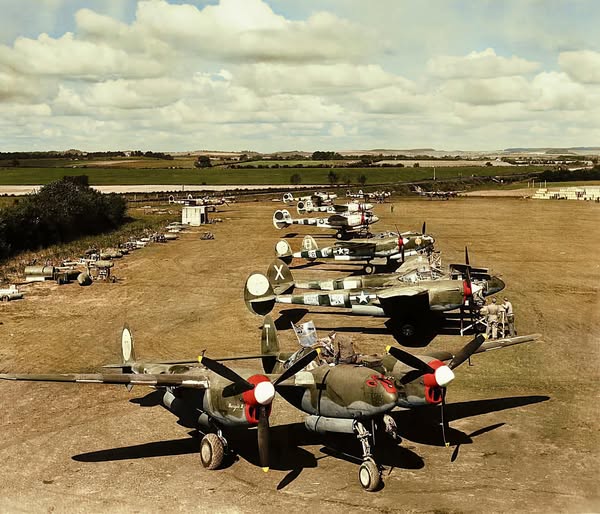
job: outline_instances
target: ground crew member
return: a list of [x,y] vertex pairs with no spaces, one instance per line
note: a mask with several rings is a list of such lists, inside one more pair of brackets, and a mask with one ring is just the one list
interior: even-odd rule
[[355,363],[357,360],[357,354],[355,350],[352,342],[352,338],[347,336],[338,336],[335,341],[336,346],[335,359],[335,364],[346,364]]
[[489,340],[491,334],[491,339],[497,339],[498,317],[500,313],[500,306],[497,305],[497,299],[494,297],[491,304],[485,306],[484,308],[487,315],[486,321],[487,321],[486,336]]
[[514,337],[517,333],[515,329],[514,318],[514,313],[512,304],[507,297],[504,297],[504,301],[502,305],[505,311],[506,320],[508,327],[508,332],[510,337]]

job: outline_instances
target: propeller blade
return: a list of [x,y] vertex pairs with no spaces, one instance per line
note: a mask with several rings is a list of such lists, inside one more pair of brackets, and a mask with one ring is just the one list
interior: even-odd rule
[[468,250],[468,248],[469,247],[465,246],[465,263],[468,267],[470,264]]
[[400,361],[407,365],[425,373],[435,373],[434,369],[420,359],[409,353],[396,347],[388,346],[386,351],[395,358]]
[[424,221],[422,227],[422,232],[420,232],[424,235],[426,232],[426,221]]
[[204,356],[198,356],[198,362],[218,375],[236,384],[240,384],[240,387],[245,386],[247,391],[251,389],[255,386],[250,383],[231,369],[219,362]]
[[312,350],[307,354],[296,362],[282,373],[275,381],[273,384],[275,386],[289,378],[294,375],[305,367],[316,358],[320,354],[319,350]]
[[445,416],[446,394],[447,390],[445,386],[442,390],[441,416],[442,435],[445,447],[447,448],[449,447],[449,443],[446,438],[446,421]]
[[230,384],[224,388],[221,395],[225,398],[239,395],[254,388],[253,384],[241,382],[235,382]]
[[269,462],[270,431],[269,420],[266,406],[261,405],[259,409],[259,420],[257,429],[258,447],[260,465],[265,472],[269,471],[270,460]]
[[404,264],[405,261],[405,250],[404,245],[402,245],[401,250],[401,259]]
[[481,345],[485,341],[485,337],[481,334],[479,334],[472,340],[463,347],[454,357],[448,366],[450,369],[454,369],[468,359]]

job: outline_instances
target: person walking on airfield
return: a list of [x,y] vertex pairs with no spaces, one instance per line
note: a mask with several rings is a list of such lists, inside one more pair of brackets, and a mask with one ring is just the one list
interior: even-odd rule
[[502,305],[505,311],[506,322],[508,326],[508,332],[510,337],[514,337],[517,333],[515,329],[515,325],[514,320],[515,320],[513,308],[512,304],[507,297],[504,297],[504,301]]

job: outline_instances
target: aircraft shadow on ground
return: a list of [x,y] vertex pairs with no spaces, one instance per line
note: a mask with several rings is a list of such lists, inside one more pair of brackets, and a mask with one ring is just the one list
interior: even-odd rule
[[[320,450],[324,455],[358,464],[362,461],[360,444],[354,436],[347,434],[333,434],[321,435],[308,431],[302,422],[270,427],[270,469],[288,472],[276,488],[281,490],[291,483],[307,468],[314,468],[322,457],[316,457],[302,446],[324,445]],[[420,469],[424,467],[424,460],[410,449],[400,444],[402,439],[433,446],[445,446],[441,428],[441,410],[438,405],[391,413],[398,427],[399,442],[387,437],[378,437],[374,450],[374,456],[380,465],[393,468],[410,469]],[[199,453],[199,440],[196,431],[191,431],[188,438],[152,442],[89,452],[72,456],[73,460],[80,462],[102,462],[160,457]],[[456,420],[528,405],[549,400],[549,396],[522,396],[446,404],[445,415],[446,423]],[[224,460],[223,467],[230,467],[239,457],[256,466],[260,466],[256,429],[234,430],[227,433],[227,439],[236,453]],[[454,447],[451,459],[453,463],[457,458],[461,445],[473,443],[476,437],[502,427],[504,422],[479,428],[468,434],[446,425],[445,440]],[[150,406],[154,398],[152,393],[134,403]]]
[[[536,396],[510,397],[453,403],[446,404],[444,414],[446,425],[445,434],[447,442],[451,445],[471,444],[474,437],[501,427],[503,422],[478,429],[468,435],[461,431],[448,426],[452,421],[524,406],[549,400],[549,396]],[[398,427],[398,433],[403,438],[417,443],[435,446],[445,446],[441,423],[441,406],[426,406],[420,408],[395,412],[391,414],[395,420]]]

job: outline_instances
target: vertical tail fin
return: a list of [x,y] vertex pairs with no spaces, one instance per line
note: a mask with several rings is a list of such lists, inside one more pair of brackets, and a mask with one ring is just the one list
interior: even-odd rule
[[277,241],[275,248],[275,252],[277,257],[278,258],[287,264],[291,263],[293,259],[293,253],[291,247],[288,242],[284,239]]
[[290,270],[286,264],[281,259],[275,259],[269,266],[267,270],[267,277],[276,295],[283,294],[294,287],[294,279]]
[[244,297],[245,303],[249,311],[255,314],[264,316],[272,310],[276,302],[276,297],[268,278],[260,272],[252,272],[247,279],[244,290]]
[[291,223],[291,217],[289,211],[285,209],[281,210],[276,210],[273,215],[273,225],[278,229],[282,229],[288,227]]
[[136,361],[134,345],[134,342],[131,330],[127,324],[125,324],[122,331],[121,336],[121,352],[122,360],[123,364],[131,364]]
[[271,373],[275,367],[277,356],[280,351],[276,327],[270,315],[264,317],[261,341],[261,354],[270,356],[262,358],[263,368],[266,373]]
[[302,245],[302,250],[305,251],[315,251],[319,249],[316,241],[312,236],[308,235],[303,238]]

